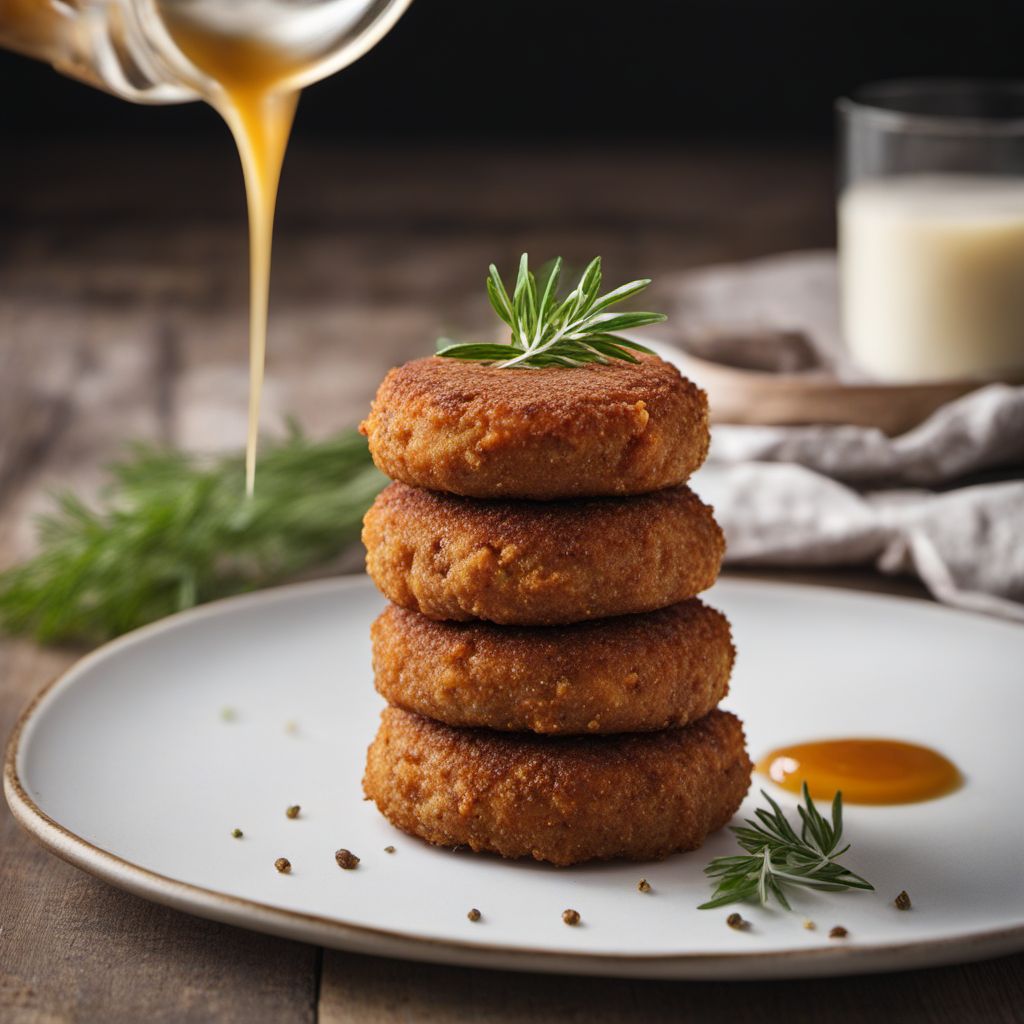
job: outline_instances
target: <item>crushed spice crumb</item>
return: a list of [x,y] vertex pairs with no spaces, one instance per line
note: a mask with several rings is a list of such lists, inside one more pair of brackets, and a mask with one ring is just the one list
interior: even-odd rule
[[816,923],[809,918],[804,918],[802,923],[803,929],[811,931],[816,930]]
[[396,848],[392,845],[389,845],[384,848],[384,852],[389,854],[393,854],[396,852]]
[[301,809],[300,805],[290,805],[285,812],[288,819],[295,819],[299,816]]
[[339,867],[345,870],[352,870],[356,868],[360,862],[360,858],[347,849],[341,848],[336,851],[335,855],[335,859]]
[[838,925],[832,928],[829,933],[829,938],[836,939],[842,939],[848,937],[848,931],[845,927]]
[[237,839],[243,837],[243,832],[240,828],[236,828],[232,829],[231,833],[232,837]]
[[893,902],[895,907],[899,910],[904,911],[908,911],[912,909],[912,902],[906,890],[901,890],[899,894],[895,897]]
[[640,879],[637,884],[637,890],[642,893],[649,893],[653,890],[650,884],[646,879]]

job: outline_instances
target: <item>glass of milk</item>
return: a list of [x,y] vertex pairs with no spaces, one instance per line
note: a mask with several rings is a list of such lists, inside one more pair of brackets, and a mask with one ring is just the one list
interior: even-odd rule
[[838,212],[841,298],[844,335],[852,358],[865,375],[882,381],[911,383],[959,380],[1024,380],[1024,82],[909,80],[872,85],[838,104],[842,138],[842,178]]

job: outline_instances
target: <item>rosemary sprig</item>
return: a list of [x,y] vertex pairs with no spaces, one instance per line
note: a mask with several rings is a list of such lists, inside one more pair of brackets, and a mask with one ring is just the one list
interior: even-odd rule
[[644,290],[650,283],[650,279],[632,281],[601,295],[601,260],[598,256],[590,262],[577,285],[562,299],[556,297],[563,259],[557,258],[539,282],[528,266],[528,253],[521,256],[515,287],[510,298],[496,266],[490,264],[486,287],[491,304],[498,316],[512,330],[510,343],[458,343],[446,338],[439,339],[437,354],[449,358],[496,363],[502,367],[578,366],[588,363],[605,363],[612,359],[638,362],[633,352],[651,352],[644,346],[621,336],[617,332],[661,322],[666,319],[664,314],[648,312],[609,312],[610,307]]
[[842,837],[842,799],[840,791],[836,793],[832,803],[830,823],[817,811],[805,782],[803,788],[804,806],[797,806],[801,822],[800,834],[796,832],[775,800],[762,790],[771,810],[760,808],[755,811],[756,822],[748,819],[744,825],[730,828],[747,854],[713,859],[704,870],[709,877],[718,880],[712,899],[701,905],[698,909],[711,909],[736,902],[755,901],[767,906],[772,896],[787,910],[791,909],[783,889],[789,885],[821,891],[873,890],[873,885],[836,862],[848,849],[849,845],[838,848]]
[[176,451],[138,445],[125,460],[110,467],[113,479],[94,509],[69,492],[56,495],[56,509],[39,521],[40,553],[29,562],[0,574],[0,628],[9,633],[30,635],[43,642],[98,642],[196,604],[275,583],[328,563],[357,538],[362,516],[386,480],[371,464],[365,440],[354,429],[323,441],[310,441],[292,424],[288,438],[269,447],[261,458],[260,483],[253,498],[244,499],[244,460],[241,454],[205,460]]

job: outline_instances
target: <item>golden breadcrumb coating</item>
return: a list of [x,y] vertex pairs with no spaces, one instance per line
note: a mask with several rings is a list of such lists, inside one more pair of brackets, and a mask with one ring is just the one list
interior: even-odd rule
[[391,370],[382,382],[367,419],[361,425],[376,464],[387,475],[408,484],[472,497],[546,499],[642,493],[683,484],[706,458],[709,440],[707,402],[703,391],[658,357],[644,356],[637,365],[620,361],[572,368],[508,369],[436,356],[417,360]]
[[563,866],[594,859],[658,859],[700,846],[707,835],[729,822],[749,788],[751,768],[739,719],[719,709],[683,728],[648,733],[595,737],[551,737],[454,728],[393,707],[384,710],[379,731],[368,753],[363,791],[396,827],[435,844],[489,851],[511,858],[529,857]]
[[710,712],[726,695],[734,657],[728,621],[721,613],[693,599],[657,611],[562,626],[518,627],[480,623],[440,622],[391,604],[372,625],[373,663],[377,690],[392,704],[451,725],[553,734],[590,734],[657,730],[686,724]]
[[393,602],[433,618],[460,621],[482,619],[503,624],[548,625],[654,610],[688,599],[711,586],[718,575],[725,542],[710,510],[686,486],[627,498],[601,498],[551,502],[487,501],[461,498],[394,483],[382,491],[364,519],[363,540],[367,550],[367,570],[380,590]]

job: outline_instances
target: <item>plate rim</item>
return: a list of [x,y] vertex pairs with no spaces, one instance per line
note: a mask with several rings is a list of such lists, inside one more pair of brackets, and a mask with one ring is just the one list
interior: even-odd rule
[[[306,913],[236,896],[161,874],[91,843],[48,815],[29,794],[18,771],[25,735],[56,694],[70,686],[95,662],[161,633],[250,604],[288,600],[296,596],[343,591],[367,586],[368,578],[360,574],[288,584],[218,600],[179,612],[116,638],[83,655],[41,688],[18,717],[6,746],[3,769],[5,798],[17,823],[51,853],[91,875],[135,895],[184,912],[238,926],[352,952],[471,967],[611,976],[690,979],[727,979],[788,978],[883,972],[980,960],[1024,950],[1024,924],[970,932],[961,936],[896,943],[838,946],[778,951],[742,951],[724,953],[636,954],[483,943],[422,936]],[[726,584],[744,589],[783,588],[798,591],[830,590],[854,599],[894,601],[960,617],[968,613],[904,596],[842,590],[825,585],[725,576]],[[994,624],[1013,626],[983,617]]]

